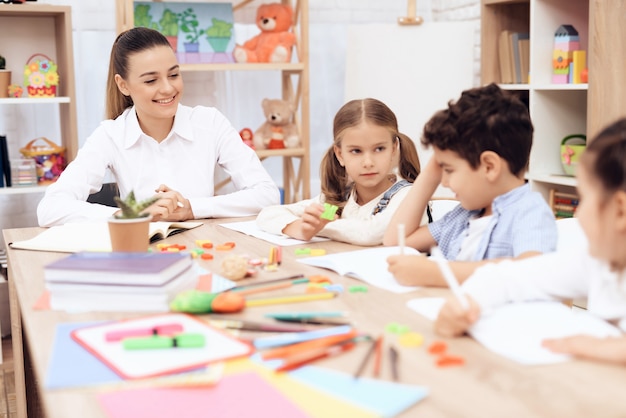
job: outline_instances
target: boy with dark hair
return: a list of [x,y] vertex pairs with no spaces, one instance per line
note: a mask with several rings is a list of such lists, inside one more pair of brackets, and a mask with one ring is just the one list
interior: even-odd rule
[[[399,224],[405,224],[406,244],[426,253],[434,246],[440,247],[457,279],[462,282],[470,276],[476,268],[496,259],[524,258],[555,250],[557,235],[555,219],[547,203],[539,193],[532,192],[524,177],[527,168],[532,141],[533,128],[527,108],[518,98],[502,90],[495,83],[487,86],[464,91],[458,101],[449,103],[447,108],[436,113],[425,125],[422,140],[423,145],[433,147],[433,155],[390,222],[384,237],[384,245],[395,245],[399,242],[397,234]],[[445,281],[436,263],[423,256],[400,255],[388,257],[389,269],[400,283],[407,285],[446,286]],[[439,183],[453,191],[460,204],[437,221],[421,227],[415,213],[423,213]]]

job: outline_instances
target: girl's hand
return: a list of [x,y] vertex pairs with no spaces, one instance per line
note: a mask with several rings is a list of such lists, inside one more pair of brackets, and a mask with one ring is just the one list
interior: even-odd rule
[[600,338],[583,335],[578,335],[569,337],[553,339],[547,339],[542,342],[542,346],[556,353],[568,354],[574,356],[593,360],[597,360],[626,365],[626,337],[608,338]]
[[153,221],[182,221],[194,219],[193,211],[188,200],[183,197],[180,193],[173,190],[167,186],[162,184],[154,191],[159,195],[159,200],[145,210],[153,216]]
[[443,305],[435,322],[435,331],[442,336],[447,337],[452,337],[464,334],[476,321],[480,316],[480,308],[476,301],[466,295],[469,305],[469,309],[464,309],[456,297],[449,297]]
[[[326,219],[322,219],[321,216],[324,211],[324,206],[317,203],[313,203],[306,207],[304,212],[300,219],[291,223],[284,228],[282,232],[294,238],[306,241],[308,241],[314,237],[331,221]],[[336,214],[334,220],[338,218]]]

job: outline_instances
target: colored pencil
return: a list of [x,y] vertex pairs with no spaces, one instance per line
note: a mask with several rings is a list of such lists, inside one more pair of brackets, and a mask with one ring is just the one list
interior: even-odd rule
[[330,320],[315,318],[308,319],[286,318],[275,318],[276,320],[281,322],[298,323],[302,324],[321,325],[328,325],[332,326],[343,325],[349,325],[351,322],[343,321],[338,321]]
[[376,346],[376,340],[372,340],[371,345],[366,353],[354,375],[355,380],[356,379],[360,377],[360,376],[363,372],[370,358],[373,354],[375,350]]
[[265,317],[268,317],[276,319],[306,319],[328,317],[342,317],[348,315],[344,312],[321,311],[317,312],[287,312],[271,313],[265,314]]
[[392,379],[395,381],[399,381],[399,373],[398,366],[399,354],[396,348],[390,345],[389,350],[389,354],[391,366]]
[[311,363],[317,360],[337,355],[354,348],[357,344],[352,341],[346,342],[317,349],[285,359],[284,363],[274,371],[281,372],[292,370]]
[[229,319],[216,319],[216,321],[226,328],[233,329],[237,329],[247,331],[272,332],[301,332],[310,331],[310,328],[292,326],[277,324],[267,324],[248,321]]
[[275,348],[265,351],[262,355],[263,360],[275,359],[293,355],[303,352],[318,348],[327,347],[339,343],[354,339],[358,334],[356,330],[351,330],[350,332],[338,335],[333,335],[303,342]]
[[296,303],[317,300],[330,299],[336,297],[336,292],[325,292],[323,293],[302,294],[298,295],[286,295],[279,297],[270,298],[262,299],[256,299],[246,300],[246,307],[262,306],[280,304]]
[[252,294],[281,289],[287,288],[292,286],[294,282],[285,282],[281,283],[277,283],[264,286],[257,286],[249,288],[236,291],[240,295],[244,296]]
[[304,278],[304,275],[300,274],[296,275],[283,278],[269,280],[246,284],[239,285],[234,287],[229,290],[231,291],[240,291],[247,288],[261,286],[288,281],[291,281]]
[[374,368],[373,373],[374,377],[379,377],[381,368],[382,358],[383,337],[381,334],[377,339],[375,343],[375,347]]

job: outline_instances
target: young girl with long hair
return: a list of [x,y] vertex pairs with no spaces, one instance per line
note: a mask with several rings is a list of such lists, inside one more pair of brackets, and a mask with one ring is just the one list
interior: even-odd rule
[[[357,245],[372,246],[381,244],[386,227],[391,217],[408,191],[408,186],[418,177],[420,166],[416,147],[410,138],[399,132],[395,114],[381,101],[371,98],[348,101],[335,115],[333,126],[334,141],[322,159],[320,170],[321,194],[314,198],[287,205],[277,205],[262,209],[257,218],[257,224],[263,230],[277,234],[284,234],[297,239],[309,240],[315,236],[320,236]],[[321,217],[325,209],[324,202],[338,207],[334,219],[325,219]],[[428,222],[427,213],[420,215],[424,224]]]

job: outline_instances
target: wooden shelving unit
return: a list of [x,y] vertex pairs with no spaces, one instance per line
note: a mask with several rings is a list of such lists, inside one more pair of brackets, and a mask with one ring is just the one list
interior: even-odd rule
[[[498,60],[498,35],[504,29],[530,33],[530,84],[501,84],[503,88],[516,91],[528,96],[529,110],[535,129],[533,147],[531,152],[528,178],[534,189],[540,191],[548,200],[551,189],[567,193],[573,193],[577,184],[575,178],[563,175],[560,156],[560,142],[567,135],[577,133],[586,134],[589,140],[603,127],[624,114],[623,98],[626,94],[626,85],[623,81],[623,68],[626,61],[626,28],[620,19],[626,12],[626,3],[616,0],[481,0],[481,78],[483,84],[501,81]],[[571,24],[578,30],[581,40],[581,49],[587,50],[587,65],[589,69],[589,84],[551,84],[551,63],[555,30],[562,24]]]
[[[12,83],[22,85],[23,70],[29,56],[35,53],[43,53],[51,58],[58,66],[60,79],[56,98],[26,98],[26,92],[22,98],[0,98],[0,106],[13,106],[36,105],[37,107],[58,106],[59,114],[60,135],[58,139],[51,137],[54,142],[62,144],[66,149],[66,158],[68,162],[74,159],[78,150],[77,120],[71,14],[71,7],[40,4],[0,4],[0,25],[2,32],[0,39],[0,53],[7,58],[7,67],[12,73]],[[41,192],[46,187],[8,187],[0,188],[0,194],[16,194]],[[33,138],[19,138],[20,147],[24,145]],[[34,116],[25,123],[38,123]],[[11,150],[11,155],[19,155],[18,150]]]
[[[283,158],[283,178],[284,200],[287,203],[310,197],[310,164],[309,141],[310,124],[309,117],[310,113],[309,100],[308,0],[281,0],[282,3],[291,6],[294,11],[294,22],[293,31],[297,39],[294,52],[295,62],[281,64],[265,63],[246,64],[242,63],[221,63],[181,64],[181,71],[185,72],[200,71],[269,71],[280,73],[282,90],[281,98],[295,103],[297,107],[295,122],[298,127],[299,134],[301,141],[301,147],[281,150],[257,150],[257,154],[261,160],[268,158]],[[133,0],[117,0],[117,33],[133,27],[134,18],[133,7]],[[261,3],[265,1],[243,0],[232,5],[234,11],[250,3]]]

